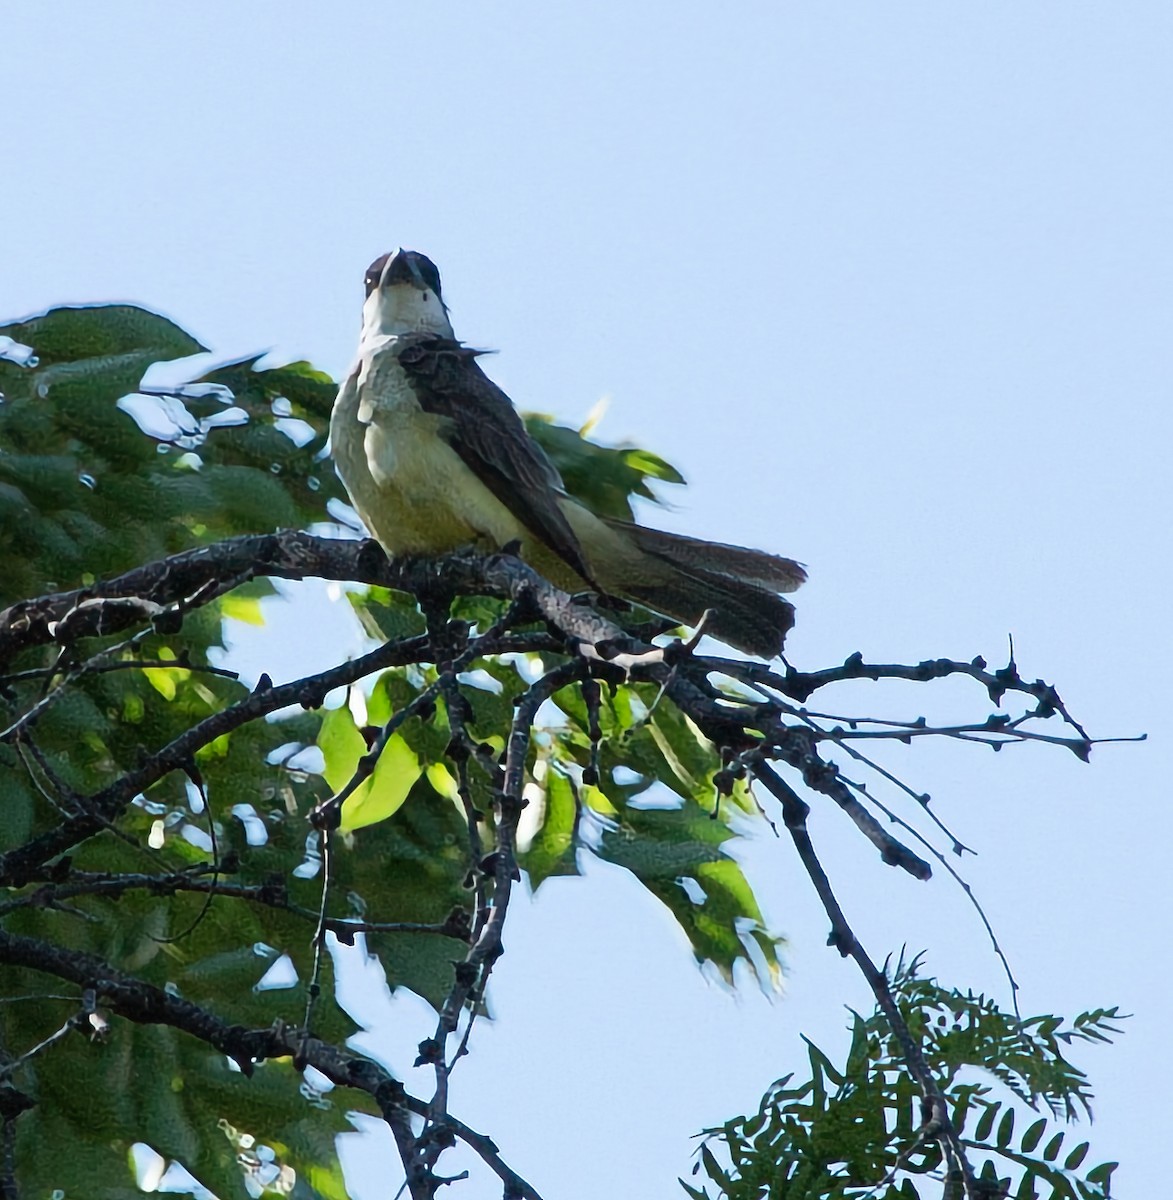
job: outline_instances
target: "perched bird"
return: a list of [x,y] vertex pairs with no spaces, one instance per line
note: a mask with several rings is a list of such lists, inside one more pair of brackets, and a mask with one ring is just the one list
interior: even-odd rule
[[632,601],[683,623],[696,624],[711,609],[704,631],[747,653],[770,658],[779,653],[793,620],[793,606],[775,593],[795,590],[807,578],[802,566],[791,560],[754,550],[667,533],[596,514],[567,494],[557,469],[527,431],[510,398],[480,370],[478,352],[456,341],[435,265],[421,253],[401,250],[378,257],[365,274],[366,295],[357,362],[339,391],[331,416],[330,437],[336,466],[358,514],[389,555],[435,556],[471,546],[490,553],[519,542],[521,556],[554,584],[573,591],[588,589]]

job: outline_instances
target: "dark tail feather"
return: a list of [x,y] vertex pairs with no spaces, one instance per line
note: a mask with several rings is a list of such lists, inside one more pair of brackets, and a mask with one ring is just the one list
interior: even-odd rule
[[670,577],[638,586],[626,585],[622,590],[629,598],[680,621],[697,625],[706,610],[712,610],[705,632],[755,657],[772,658],[781,653],[785,636],[794,623],[794,607],[775,593],[794,590],[807,578],[804,568],[794,561],[754,550],[689,538],[616,521],[607,522],[628,535],[641,551],[674,568]]
[[770,592],[790,592],[795,590],[808,578],[804,567],[796,561],[757,550],[669,533],[609,518],[607,524],[625,533],[642,551],[661,558],[687,571],[696,567],[707,575],[727,577],[740,582],[757,585],[760,589]]
[[628,598],[684,623],[697,625],[707,609],[712,613],[705,627],[706,633],[750,655],[768,659],[775,657],[781,652],[786,634],[794,623],[794,606],[776,595],[751,585],[725,578],[706,578],[696,571],[685,574],[683,570],[677,579],[653,585],[627,587],[624,592]]

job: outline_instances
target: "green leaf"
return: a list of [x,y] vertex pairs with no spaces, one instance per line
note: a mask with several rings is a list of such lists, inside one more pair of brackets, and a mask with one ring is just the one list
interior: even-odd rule
[[638,449],[628,449],[623,452],[626,465],[646,477],[654,478],[675,484],[682,485],[687,482],[678,470],[661,457],[646,450]]
[[[940,1172],[944,1154],[935,1142],[924,1142],[914,1117],[921,1092],[893,1039],[888,1017],[879,1009],[866,1018],[855,1013],[846,1067],[840,1068],[809,1042],[810,1080],[795,1088],[785,1078],[765,1093],[757,1116],[739,1118],[704,1133],[705,1139],[720,1141],[734,1169],[717,1179],[719,1196],[734,1200],[769,1197],[833,1200],[875,1190],[875,1180],[893,1178],[884,1196],[917,1195],[912,1179]],[[977,1137],[966,1139],[977,1176],[997,1194],[1037,1197],[1043,1184],[1049,1200],[1104,1200],[1098,1179],[1110,1177],[1110,1163],[1089,1172],[1083,1181],[1069,1174],[1083,1162],[1085,1145],[1069,1155],[1064,1171],[1030,1155],[1052,1123],[1047,1117],[1033,1122],[1022,1136],[1023,1151],[1013,1149],[1013,1110],[986,1098],[984,1086],[959,1082],[976,1067],[987,1069],[996,1060],[1016,1057],[1019,1077],[1042,1074],[1059,1065],[1066,1094],[1081,1094],[1085,1080],[1060,1057],[1055,1043],[1065,1024],[1058,1018],[1017,1019],[981,996],[948,989],[917,975],[918,959],[899,960],[889,972],[894,995],[948,1102],[955,1126],[962,1130],[978,1105]],[[1058,1157],[1062,1133],[1049,1141],[1043,1157]],[[997,1123],[997,1147],[985,1143]],[[1027,1031],[1042,1031],[1036,1042],[1023,1034]]]
[[1087,1172],[1086,1176],[1087,1182],[1103,1187],[1105,1194],[1110,1186],[1111,1176],[1120,1164],[1116,1162],[1106,1162],[1096,1166]]
[[41,315],[0,327],[0,337],[6,336],[31,347],[43,365],[91,359],[149,349],[158,361],[176,359],[203,352],[206,348],[166,317],[134,305],[60,306]]
[[[299,1092],[300,1078],[286,1063],[264,1063],[250,1079],[230,1069],[222,1055],[169,1027],[137,1025],[114,1018],[105,1043],[74,1037],[60,1044],[37,1061],[39,1103],[17,1122],[16,1161],[24,1192],[47,1196],[58,1189],[68,1196],[140,1197],[127,1163],[132,1141],[143,1141],[168,1158],[181,1162],[201,1183],[226,1200],[244,1200],[249,1195],[238,1160],[239,1144],[226,1131],[247,1131],[256,1142],[283,1145],[285,1159],[299,1172],[327,1178],[338,1171],[332,1139],[350,1128],[342,1106],[314,1104]],[[363,1096],[347,1094],[347,1107],[369,1107]]]
[[[347,839],[337,839],[333,867],[337,895],[351,897],[368,921],[441,923],[456,909],[468,910],[471,897],[465,885],[470,866],[468,832],[463,817],[451,800],[436,793],[424,776],[416,781],[408,801],[389,819],[357,830]],[[392,989],[403,984],[436,1006],[441,1005],[453,983],[453,963],[463,957],[467,947],[455,939],[432,933],[367,933],[367,948],[379,957]]]
[[[762,914],[741,868],[721,852],[720,845],[732,836],[730,830],[690,801],[679,809],[643,810],[627,807],[617,828],[605,830],[598,853],[608,861],[627,868],[670,909],[690,939],[698,960],[713,962],[730,981],[735,963],[744,962],[757,974],[761,970],[759,960],[749,954],[745,939],[751,937],[765,962],[764,984],[773,987],[780,983],[779,942],[761,927]],[[704,895],[698,904],[682,879],[691,879]]]
[[254,626],[263,626],[265,622],[260,598],[233,594],[229,594],[223,597],[220,602],[221,611],[226,618],[236,620]]
[[[341,830],[345,833],[387,819],[405,802],[422,769],[418,756],[398,733],[388,739],[371,776],[358,786],[343,804]],[[332,791],[337,794],[350,782],[367,752],[367,745],[348,707],[344,705],[325,713],[318,739],[325,763],[323,774]]]
[[174,700],[177,692],[177,669],[169,668],[150,668],[142,670],[143,675],[162,697],[169,702]]
[[528,413],[526,420],[527,428],[557,466],[570,493],[597,513],[626,520],[632,520],[631,496],[636,495],[653,500],[658,500],[646,480],[652,478],[673,482],[684,482],[675,469],[658,457],[629,447],[607,447],[587,440],[576,430],[553,423],[550,418]]
[[344,704],[337,708],[327,711],[323,717],[317,743],[324,757],[323,775],[333,792],[337,793],[351,780],[360,758],[367,753],[367,745],[358,729],[348,706]]
[[413,786],[421,773],[421,764],[416,754],[400,735],[392,734],[387,740],[371,778],[357,789],[345,802],[342,809],[341,832],[346,833],[385,820],[396,812],[407,799]]
[[977,1126],[974,1130],[974,1138],[978,1141],[985,1141],[991,1132],[998,1117],[999,1104],[986,1103],[986,1108],[977,1122]]
[[713,1181],[723,1186],[728,1186],[731,1181],[728,1175],[720,1166],[712,1152],[707,1145],[702,1144],[700,1151],[701,1159],[707,1174]]
[[1032,1124],[1023,1135],[1021,1146],[1023,1151],[1029,1153],[1035,1149],[1048,1125],[1046,1118],[1041,1118]]
[[356,613],[367,635],[378,640],[393,641],[425,632],[426,623],[414,597],[384,588],[369,587],[364,589],[347,592],[347,599]]
[[1067,1157],[1064,1161],[1064,1167],[1068,1170],[1073,1170],[1079,1167],[1085,1159],[1090,1148],[1089,1143],[1083,1142],[1078,1145]]
[[535,892],[544,880],[555,874],[577,874],[575,859],[575,841],[579,812],[579,806],[571,780],[552,766],[545,773],[542,783],[542,808],[540,825],[527,850],[519,856],[521,865],[529,877]]

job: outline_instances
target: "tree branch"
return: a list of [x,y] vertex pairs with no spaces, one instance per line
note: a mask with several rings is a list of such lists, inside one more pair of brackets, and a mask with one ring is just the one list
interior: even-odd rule
[[373,584],[418,595],[442,579],[451,592],[497,595],[516,599],[527,594],[543,616],[569,634],[593,644],[624,636],[620,628],[546,582],[541,576],[512,556],[455,555],[436,560],[389,560],[376,542],[320,537],[292,529],[269,535],[247,535],[182,552],[81,589],[20,601],[0,613],[0,667],[24,649],[114,633],[151,622],[163,607],[200,594],[202,590],[229,580],[238,585],[258,577],[293,579],[317,578]]
[[[865,764],[852,740],[949,736],[999,746],[1013,739],[1058,742],[1085,758],[1094,742],[1068,712],[1052,685],[1022,680],[1013,661],[991,673],[984,661],[929,660],[915,665],[868,664],[856,653],[838,667],[810,673],[695,653],[695,641],[652,646],[551,584],[513,555],[456,555],[434,561],[389,561],[376,544],[290,532],[237,538],[177,554],[84,589],[22,601],[0,614],[0,666],[29,649],[56,644],[73,666],[23,669],[6,676],[9,683],[64,674],[63,689],[88,672],[113,669],[108,648],[82,658],[74,647],[83,638],[158,628],[255,577],[348,579],[416,594],[428,616],[428,634],[387,643],[357,659],[277,687],[266,678],[246,697],[195,724],[88,798],[70,792],[59,824],[0,856],[0,886],[46,885],[6,906],[57,905],[74,894],[116,895],[135,886],[161,893],[188,890],[289,907],[268,885],[242,886],[194,878],[203,870],[160,876],[83,877],[46,864],[115,822],[133,801],[173,771],[190,771],[195,754],[229,732],[290,706],[320,708],[328,692],[388,668],[434,661],[439,675],[388,720],[350,782],[312,815],[324,833],[336,827],[342,802],[371,772],[386,741],[408,718],[444,700],[451,738],[446,757],[454,765],[468,833],[475,901],[472,928],[329,920],[305,913],[346,940],[359,929],[444,932],[469,942],[430,1039],[420,1045],[420,1061],[435,1065],[436,1086],[430,1102],[419,1101],[377,1065],[316,1039],[306,1029],[247,1030],[119,972],[94,957],[0,932],[0,956],[93,989],[114,1011],[131,1020],[172,1025],[231,1055],[247,1073],[255,1062],[287,1055],[314,1066],[338,1085],[361,1088],[375,1098],[396,1140],[413,1200],[429,1200],[444,1181],[434,1167],[454,1135],[469,1144],[500,1177],[509,1196],[533,1198],[537,1194],[500,1161],[493,1143],[448,1114],[448,1076],[465,1050],[490,973],[502,950],[502,930],[518,871],[516,837],[534,723],[543,703],[568,684],[583,683],[590,749],[583,777],[598,776],[599,681],[654,684],[710,741],[723,764],[718,776],[754,775],[779,801],[793,844],[831,921],[831,943],[857,963],[893,1030],[923,1095],[926,1136],[936,1137],[967,1196],[977,1196],[973,1175],[941,1094],[879,971],[852,933],[805,829],[808,807],[786,777],[833,801],[890,864],[927,880],[930,866],[882,826],[861,800],[872,801],[865,788],[843,777],[825,749],[836,746]],[[1011,692],[1034,703],[1018,717],[998,713],[981,722],[934,728],[925,723],[830,717],[801,707],[820,688],[855,679],[927,681],[955,675],[974,679],[997,705]],[[487,656],[536,650],[545,654],[545,671],[521,696],[510,724],[503,762],[486,762],[466,727],[457,675]],[[488,595],[512,601],[505,616],[479,636],[446,617],[451,596]],[[470,784],[469,763],[481,763],[494,787],[493,849],[484,856]],[[9,726],[6,734],[21,745],[48,702],[44,699]],[[1027,723],[1059,715],[1076,737],[1037,734]],[[871,766],[923,805],[926,801],[878,766]],[[448,1049],[464,1013],[468,1017],[454,1055]],[[410,1116],[424,1117],[423,1132],[413,1133]],[[516,630],[542,620],[546,632]]]
[[[96,999],[118,1015],[139,1024],[163,1024],[187,1033],[232,1059],[248,1077],[260,1062],[303,1054],[305,1061],[337,1086],[356,1089],[371,1096],[398,1141],[415,1138],[410,1129],[410,1115],[427,1116],[429,1105],[406,1092],[401,1083],[375,1062],[313,1037],[304,1040],[297,1028],[279,1023],[268,1029],[251,1029],[228,1023],[202,1007],[124,973],[98,957],[78,950],[67,950],[44,941],[0,931],[0,962],[45,973],[93,991]],[[524,1200],[541,1200],[540,1195],[501,1159],[493,1140],[452,1118],[447,1122],[452,1132],[473,1149],[501,1180],[509,1193]]]

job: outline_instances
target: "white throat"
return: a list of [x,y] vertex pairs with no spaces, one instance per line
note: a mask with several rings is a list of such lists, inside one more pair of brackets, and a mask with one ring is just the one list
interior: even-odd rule
[[430,290],[419,288],[407,283],[396,283],[388,286],[376,287],[364,302],[361,344],[368,345],[379,339],[415,332],[433,333],[444,337],[454,337],[454,332],[443,305],[438,296]]

